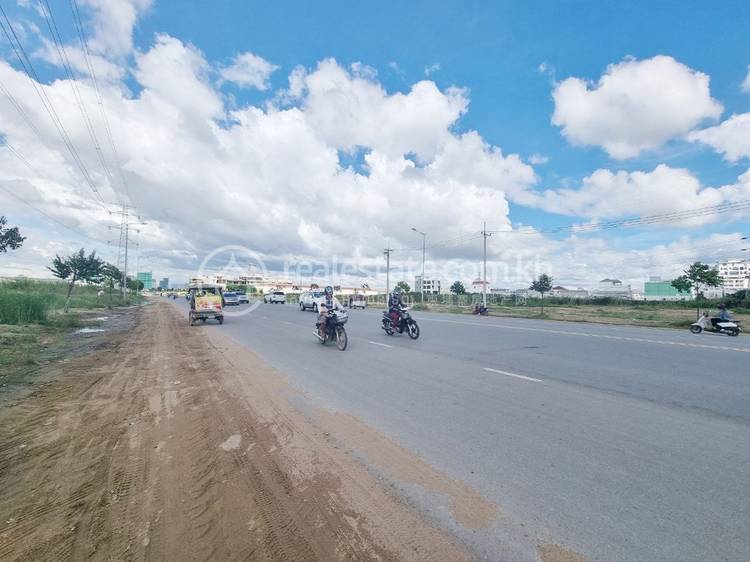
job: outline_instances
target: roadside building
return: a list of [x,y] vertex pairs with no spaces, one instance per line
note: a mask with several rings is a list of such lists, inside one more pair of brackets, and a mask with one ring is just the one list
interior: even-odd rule
[[151,290],[154,288],[153,281],[153,277],[152,272],[137,272],[137,280],[143,283],[143,290]]
[[438,279],[433,279],[425,278],[423,283],[422,275],[415,277],[415,285],[414,292],[418,293],[422,293],[422,287],[424,284],[424,294],[440,294],[441,290],[441,281]]
[[730,294],[745,289],[750,289],[750,260],[733,259],[715,264],[723,281],[722,288],[724,294]]
[[550,292],[549,295],[553,297],[570,298],[586,298],[589,296],[589,292],[585,289],[581,288],[573,289],[569,289],[562,286],[554,286]]
[[605,278],[598,283],[598,286],[590,291],[590,297],[603,297],[627,299],[632,299],[632,291],[630,285],[624,285],[621,280],[613,278]]
[[659,277],[652,277],[644,283],[643,300],[686,300],[692,298],[691,293],[681,293],[671,285],[671,281],[667,281],[663,280]]
[[169,278],[165,277],[166,278],[162,278],[159,282],[158,287],[161,290],[165,290],[169,289]]

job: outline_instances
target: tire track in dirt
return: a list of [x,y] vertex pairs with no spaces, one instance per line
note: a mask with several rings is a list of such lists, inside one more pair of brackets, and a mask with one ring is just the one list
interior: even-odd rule
[[[128,312],[137,316],[136,329],[101,336],[110,340],[104,348],[66,363],[57,377],[0,414],[0,559],[12,561],[92,560],[468,560],[465,549],[423,522],[419,516],[385,490],[359,465],[333,449],[321,432],[292,410],[275,382],[279,377],[255,358],[236,366],[207,337],[211,326],[189,328],[172,306],[160,302]],[[270,381],[271,387],[247,385],[258,378]]]

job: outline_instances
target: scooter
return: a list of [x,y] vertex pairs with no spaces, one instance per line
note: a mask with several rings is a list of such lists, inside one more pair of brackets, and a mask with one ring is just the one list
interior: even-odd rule
[[725,334],[729,336],[737,336],[741,333],[741,329],[739,325],[739,321],[727,321],[719,322],[714,325],[708,316],[704,315],[697,321],[690,326],[691,333],[695,334],[699,334],[705,331],[706,332],[721,334]]
[[348,337],[344,325],[348,320],[348,314],[344,311],[328,311],[326,318],[325,334],[322,338],[317,328],[314,332],[320,343],[324,345],[329,341],[335,341],[337,347],[341,352],[346,349],[348,342]]

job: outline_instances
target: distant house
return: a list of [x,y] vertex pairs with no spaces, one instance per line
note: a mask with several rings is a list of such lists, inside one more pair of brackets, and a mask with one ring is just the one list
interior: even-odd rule
[[589,292],[583,288],[573,289],[569,289],[559,285],[553,287],[549,294],[549,295],[553,297],[576,298],[585,298],[589,296]]
[[605,278],[600,281],[597,287],[590,291],[590,297],[607,297],[628,299],[632,299],[632,290],[630,285],[624,285],[621,280],[613,278]]

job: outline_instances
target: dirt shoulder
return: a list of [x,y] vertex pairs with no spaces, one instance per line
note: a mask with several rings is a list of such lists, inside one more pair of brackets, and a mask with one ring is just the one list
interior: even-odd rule
[[109,335],[106,346],[60,365],[53,379],[38,385],[28,396],[0,412],[0,559],[5,560],[366,560],[464,560],[470,557],[464,548],[429,525],[332,441],[331,436],[289,406],[284,378],[249,352],[229,354],[217,333],[206,337],[207,330],[192,330],[171,305],[158,303],[128,313],[135,315],[135,328]]

